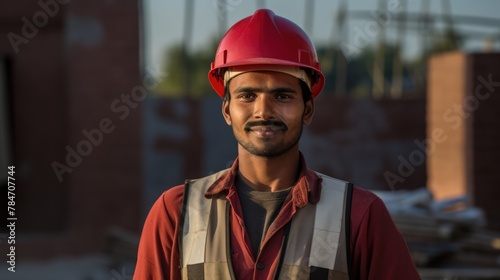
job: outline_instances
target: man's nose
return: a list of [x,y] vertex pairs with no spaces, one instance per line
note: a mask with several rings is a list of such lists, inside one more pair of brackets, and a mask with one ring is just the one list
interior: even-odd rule
[[272,96],[269,94],[262,94],[257,97],[257,98],[254,104],[255,104],[254,111],[254,116],[256,119],[260,119],[265,120],[275,119],[275,103]]

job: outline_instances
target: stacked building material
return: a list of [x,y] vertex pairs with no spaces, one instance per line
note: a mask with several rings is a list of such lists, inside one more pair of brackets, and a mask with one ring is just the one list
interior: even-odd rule
[[[434,201],[432,195],[426,188],[411,191],[374,191],[385,203],[398,228],[404,237],[417,267],[421,268],[422,274],[435,275],[423,279],[500,279],[500,233],[487,230],[487,222],[481,209],[472,206],[471,199],[467,196],[441,201]],[[484,271],[488,272],[486,277]]]

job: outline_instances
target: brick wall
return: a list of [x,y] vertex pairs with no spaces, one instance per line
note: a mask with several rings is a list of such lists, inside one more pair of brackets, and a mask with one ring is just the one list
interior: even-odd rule
[[488,221],[491,227],[500,230],[500,222],[498,200],[500,195],[500,95],[500,53],[494,54],[471,54],[469,57],[469,67],[467,75],[468,86],[467,91],[469,97],[466,105],[471,113],[471,119],[468,133],[470,141],[467,157],[472,164],[468,173],[470,177],[471,187],[471,192],[475,203],[486,211]]
[[[68,205],[65,198],[68,193],[68,186],[66,182],[59,183],[49,164],[56,158],[62,157],[67,134],[66,98],[64,90],[64,72],[63,24],[62,15],[58,14],[52,18],[42,27],[28,28],[23,18],[33,24],[33,15],[42,9],[35,3],[10,3],[2,2],[0,9],[3,23],[0,27],[0,55],[10,61],[9,73],[10,95],[13,119],[11,123],[13,130],[11,147],[16,169],[16,180],[18,187],[16,192],[17,212],[20,221],[17,228],[19,233],[28,232],[59,232],[65,229],[68,222],[66,214]],[[14,34],[24,39],[9,39]]]
[[475,204],[485,210],[491,228],[500,229],[500,220],[498,216],[498,204],[497,199],[500,195],[500,163],[498,159],[500,155],[500,142],[498,138],[500,134],[500,75],[500,54],[469,54],[457,52],[436,56],[431,59],[429,64],[428,117],[428,136],[436,130],[443,130],[442,136],[435,138],[443,140],[436,144],[434,153],[429,153],[428,163],[429,186],[438,199],[448,198],[466,194],[470,194]]
[[[141,102],[130,105],[121,100],[123,94],[131,96],[134,87],[143,85],[139,64],[140,47],[139,14],[138,1],[42,1],[54,4],[46,9],[40,6],[41,1],[0,2],[0,38],[0,56],[8,57],[12,63],[10,68],[14,113],[14,158],[17,169],[18,240],[17,253],[25,258],[46,258],[57,255],[103,251],[107,229],[116,226],[138,233],[142,225],[140,213],[142,173]],[[13,45],[7,38],[10,32],[29,40]],[[36,27],[36,32],[28,33],[27,20]],[[54,170],[53,162],[59,162],[59,179]],[[68,163],[68,148],[81,155],[69,155],[72,163]],[[93,140],[84,134],[83,129],[88,133]],[[113,109],[111,104],[118,100]]]

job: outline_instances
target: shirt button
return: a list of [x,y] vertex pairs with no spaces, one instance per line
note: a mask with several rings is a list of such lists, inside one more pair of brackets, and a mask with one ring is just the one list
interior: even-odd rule
[[263,270],[264,268],[264,264],[259,262],[258,264],[257,262],[256,268],[259,270]]

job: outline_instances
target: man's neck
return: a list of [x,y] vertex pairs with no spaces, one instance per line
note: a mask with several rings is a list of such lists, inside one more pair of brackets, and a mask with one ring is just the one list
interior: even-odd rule
[[256,156],[243,149],[242,147],[239,147],[239,173],[243,181],[248,185],[258,191],[279,191],[290,187],[296,183],[300,170],[300,156],[298,148],[295,148],[279,156],[269,158]]

